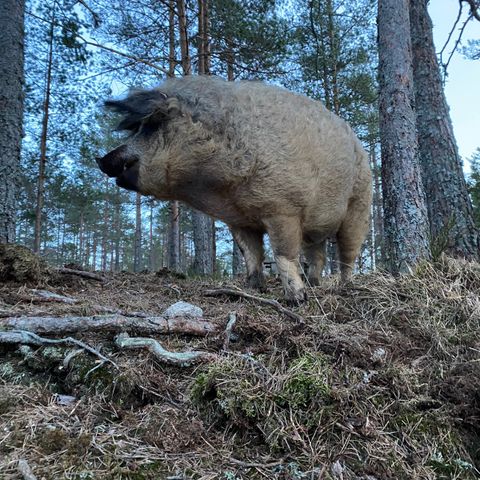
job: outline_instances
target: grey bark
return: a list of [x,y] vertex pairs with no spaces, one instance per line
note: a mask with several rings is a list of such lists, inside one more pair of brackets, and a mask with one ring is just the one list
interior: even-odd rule
[[384,207],[384,226],[387,266],[393,272],[405,271],[408,267],[429,256],[429,245],[428,238],[429,230],[426,204],[418,155],[418,149],[413,101],[413,80],[409,17],[409,0],[379,0],[379,9],[378,16],[380,133],[382,156],[382,188]]
[[180,271],[180,226],[179,217],[180,213],[178,201],[173,201],[169,203],[169,217],[168,240],[168,268],[173,271]]
[[141,249],[142,241],[142,229],[141,206],[141,196],[138,192],[136,195],[136,215],[135,228],[134,251],[134,267],[133,265],[134,272],[138,272],[141,270],[142,256],[142,247]]
[[49,36],[49,44],[46,79],[45,90],[45,95],[43,108],[42,131],[41,130],[40,147],[39,170],[38,177],[36,203],[33,251],[38,253],[40,250],[43,218],[42,220],[44,202],[45,188],[45,181],[46,161],[50,103],[53,58],[54,36],[55,12],[52,15]]
[[416,121],[423,181],[426,194],[431,236],[433,241],[448,234],[445,244],[446,251],[451,255],[479,259],[479,235],[474,223],[473,212],[454,135],[448,107],[443,87],[433,39],[432,24],[427,8],[427,0],[410,1],[410,26],[413,54],[413,70],[415,90]]
[[1,0],[0,5],[0,243],[9,243],[15,241],[15,227],[16,201],[19,184],[19,171],[21,140],[22,136],[24,68],[24,0]]
[[[207,215],[196,210],[192,210],[192,215],[194,242],[195,250],[193,269],[196,274],[203,275],[209,275],[214,273],[215,265],[215,234],[214,221]],[[201,75],[208,73],[209,60],[208,59],[209,43],[207,35],[208,27],[207,5],[205,0],[199,0],[199,13],[198,17],[199,37],[199,42],[198,49],[199,53],[198,74]],[[182,26],[180,30],[181,36],[181,44],[188,43],[186,37],[182,38]],[[179,24],[182,25],[185,20],[180,15],[181,9],[179,9]],[[184,75],[191,73],[189,69],[184,68]],[[184,51],[188,52],[188,48],[184,48]],[[177,4],[183,3],[179,0]]]

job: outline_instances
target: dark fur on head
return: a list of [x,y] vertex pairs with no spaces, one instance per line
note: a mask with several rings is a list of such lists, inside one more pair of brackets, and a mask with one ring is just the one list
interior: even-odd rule
[[174,110],[171,99],[164,93],[158,90],[134,90],[124,100],[106,100],[105,106],[123,115],[124,117],[116,128],[119,130],[136,130],[141,123],[149,117],[158,124],[165,120],[170,116]]

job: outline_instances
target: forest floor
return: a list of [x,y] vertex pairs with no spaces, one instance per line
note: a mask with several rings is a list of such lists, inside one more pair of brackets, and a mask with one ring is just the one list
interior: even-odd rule
[[[423,263],[414,272],[396,278],[380,272],[355,277],[348,285],[339,286],[335,279],[326,278],[322,286],[309,290],[309,303],[294,309],[304,323],[253,299],[205,296],[205,290],[223,287],[243,288],[241,283],[187,279],[168,273],[104,273],[102,281],[46,270],[41,264],[30,266],[36,273],[9,279],[0,257],[0,334],[11,331],[11,318],[24,316],[72,318],[115,313],[147,321],[145,317],[161,315],[167,307],[182,299],[203,309],[203,319],[215,327],[209,334],[168,333],[151,335],[168,351],[200,351],[212,354],[189,366],[164,364],[147,349],[123,350],[115,341],[116,331],[71,333],[113,362],[109,363],[77,346],[0,344],[0,479],[284,479],[378,480],[389,479],[480,479],[480,351],[480,265],[445,258],[435,264]],[[272,278],[264,298],[281,299],[281,285]],[[39,289],[56,293],[74,302],[39,297]],[[228,320],[235,320],[231,335],[226,334]],[[63,335],[39,333],[42,338],[68,337]]]

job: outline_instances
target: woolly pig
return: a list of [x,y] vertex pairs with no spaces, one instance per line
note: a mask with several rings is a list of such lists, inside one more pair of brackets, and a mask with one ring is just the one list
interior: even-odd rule
[[101,170],[111,177],[116,177],[119,186],[164,200],[179,200],[227,223],[245,258],[249,285],[258,288],[264,287],[262,264],[264,258],[263,235],[268,233],[288,302],[297,303],[305,299],[304,283],[299,273],[299,255],[302,249],[308,266],[308,282],[317,285],[324,266],[326,238],[336,234],[342,279],[348,279],[368,229],[371,200],[371,175],[367,157],[359,141],[348,125],[318,102],[278,87],[250,81],[228,82],[216,77],[191,76],[169,79],[156,89],[133,92],[123,100],[107,101],[106,105],[124,116],[118,128],[132,132],[125,143],[97,161]]

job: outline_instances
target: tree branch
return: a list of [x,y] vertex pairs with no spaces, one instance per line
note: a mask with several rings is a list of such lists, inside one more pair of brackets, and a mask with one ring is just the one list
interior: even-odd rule
[[184,334],[198,336],[204,336],[217,331],[218,327],[214,324],[204,320],[181,317],[166,318],[162,317],[126,317],[122,315],[98,315],[94,316],[80,316],[58,317],[24,316],[16,317],[0,318],[0,328],[5,328],[38,333],[59,335],[67,333],[90,332],[108,331],[113,332],[129,331],[144,334]]
[[119,348],[134,349],[141,349],[145,348],[151,352],[159,361],[172,365],[186,367],[198,362],[208,362],[216,360],[218,356],[212,353],[199,351],[181,352],[172,352],[165,350],[157,340],[151,338],[131,337],[126,333],[122,333],[115,338],[115,343]]
[[237,297],[249,299],[261,304],[269,306],[273,308],[288,317],[301,324],[305,323],[304,318],[291,310],[282,306],[278,301],[261,297],[255,296],[246,292],[239,290],[224,288],[212,290],[207,290],[203,293],[207,296],[219,296],[224,295],[232,297]]

